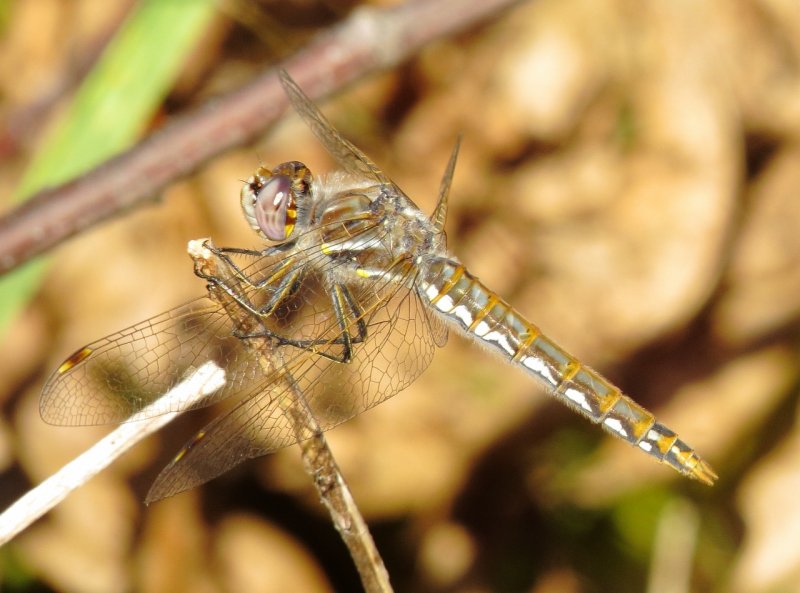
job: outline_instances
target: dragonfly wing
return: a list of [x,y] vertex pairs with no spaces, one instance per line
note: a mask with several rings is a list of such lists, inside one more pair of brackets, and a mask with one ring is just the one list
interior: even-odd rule
[[420,315],[424,317],[433,341],[437,347],[444,347],[447,343],[449,335],[449,331],[445,322],[438,316],[433,314],[430,308],[426,307],[422,307],[422,311]]
[[[287,396],[277,386],[271,385],[265,380],[263,386],[247,397],[230,412],[216,418],[189,441],[166,467],[161,471],[147,494],[146,504],[165,498],[200,485],[224,473],[244,461],[265,453],[265,438],[271,443],[268,450],[274,450],[296,442],[299,436],[293,429],[293,424],[278,404],[279,398]],[[310,437],[310,433],[302,435]]]
[[391,184],[391,182],[381,170],[361,151],[341,135],[304,93],[286,71],[279,70],[280,80],[295,110],[303,119],[317,138],[340,165],[347,171],[377,182],[381,184]]
[[[384,401],[412,383],[427,367],[432,359],[436,345],[425,307],[414,290],[396,286],[388,281],[384,287],[357,287],[352,289],[360,308],[360,314],[366,325],[366,335],[363,342],[352,344],[353,356],[349,364],[328,365],[323,369],[317,360],[291,362],[292,373],[319,425],[326,430]],[[348,320],[348,326],[354,335],[355,317]]]
[[[314,423],[323,430],[327,430],[384,401],[406,387],[418,377],[431,361],[437,343],[447,333],[441,326],[433,325],[413,285],[413,272],[409,269],[406,278],[388,274],[384,280],[349,286],[345,289],[355,305],[337,319],[330,307],[314,302],[308,295],[320,294],[316,285],[298,290],[297,321],[302,321],[295,334],[316,342],[312,349],[286,345],[261,352],[266,371],[262,385],[255,386],[232,409],[209,424],[190,441],[158,477],[148,496],[148,501],[158,500],[208,481],[247,459],[260,456],[313,435],[309,427],[296,424],[292,419],[292,411],[304,410],[313,415]],[[342,337],[346,332],[351,335],[350,358],[348,364],[331,360],[342,348]]]
[[205,362],[214,361],[226,371],[226,383],[221,389],[192,407],[202,407],[220,400],[243,388],[260,377],[258,363],[251,354],[231,333],[231,320],[210,298],[200,298],[87,345],[68,358],[50,377],[44,387],[40,402],[41,417],[48,423],[60,425],[95,425],[121,422],[149,405],[148,417],[180,409],[182,403],[176,402],[170,407],[154,404],[161,396],[182,381]]
[[[227,312],[215,301],[208,297],[202,297],[89,344],[72,354],[47,380],[40,401],[40,414],[46,422],[57,425],[96,425],[118,423],[147,408],[145,418],[183,409],[181,402],[159,405],[156,401],[206,362],[213,361],[226,372],[226,383],[218,391],[193,405],[189,409],[204,407],[238,393],[247,393],[253,385],[260,385],[264,380],[262,368],[250,350],[233,333],[234,325]],[[288,266],[313,266],[322,255],[318,247],[288,254],[278,251],[248,261],[245,272],[257,282],[264,284],[262,288],[251,288],[249,297],[254,302],[265,299],[272,287],[267,280],[271,278],[278,284]],[[277,311],[275,323],[283,323],[281,316],[290,316],[290,311]]]

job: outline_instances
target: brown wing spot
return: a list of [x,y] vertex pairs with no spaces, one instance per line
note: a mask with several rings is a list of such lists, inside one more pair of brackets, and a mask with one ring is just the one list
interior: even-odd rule
[[176,455],[173,460],[173,463],[177,462],[181,459],[206,436],[206,430],[201,430],[192,437],[192,438]]
[[61,364],[57,370],[57,373],[64,374],[81,363],[91,355],[93,351],[90,347],[84,347],[71,355]]

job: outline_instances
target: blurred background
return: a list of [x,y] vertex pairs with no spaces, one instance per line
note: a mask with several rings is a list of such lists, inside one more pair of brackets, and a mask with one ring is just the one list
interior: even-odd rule
[[[541,0],[524,2],[455,37],[435,42],[401,66],[366,79],[321,106],[330,119],[428,212],[433,206],[441,174],[458,133],[464,134],[447,227],[450,249],[473,271],[572,353],[601,371],[695,447],[721,475],[713,489],[689,481],[553,403],[532,381],[454,335],[419,380],[399,396],[329,433],[330,444],[376,537],[396,590],[420,592],[800,592],[800,432],[798,428],[798,350],[800,302],[800,6],[796,0],[685,1]],[[140,445],[0,551],[0,592],[358,591],[361,584],[301,465],[297,447],[248,463],[195,491],[145,507],[141,502],[154,476],[211,414],[203,411],[187,415]],[[187,240],[210,235],[218,245],[258,248],[259,242],[240,217],[239,184],[259,165],[296,159],[323,173],[335,166],[299,120],[291,116],[257,143],[226,154],[140,208],[85,232],[51,252],[45,271],[0,334],[0,502],[6,506],[106,433],[106,427],[54,428],[39,419],[37,399],[46,376],[76,347],[203,294],[185,250]],[[83,149],[42,160],[59,126],[72,126],[78,136],[93,114],[71,112],[68,106],[138,3],[91,0],[0,0],[0,199],[6,212],[27,188],[52,182],[40,177]],[[218,0],[187,34],[186,48],[153,111],[137,115],[131,143],[186,111],[243,84],[361,6],[356,2],[332,0]],[[158,32],[130,48],[130,58],[165,50],[185,2],[170,0]],[[121,126],[134,118],[123,102],[111,118]],[[0,302],[8,304],[20,294],[6,284]],[[121,81],[127,72],[125,59],[110,66]]]

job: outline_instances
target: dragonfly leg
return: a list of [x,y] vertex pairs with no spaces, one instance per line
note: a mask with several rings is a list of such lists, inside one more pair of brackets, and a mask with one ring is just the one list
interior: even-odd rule
[[[230,299],[252,316],[258,319],[261,324],[261,329],[254,331],[244,331],[234,328],[233,335],[242,340],[267,338],[274,341],[276,346],[291,346],[304,349],[310,349],[323,344],[340,344],[345,341],[341,336],[335,340],[296,340],[285,337],[267,328],[264,324],[275,310],[283,301],[291,291],[295,284],[302,275],[302,269],[298,268],[292,272],[286,275],[272,293],[266,303],[260,307],[256,307],[245,294],[231,286],[223,279],[217,276],[204,276],[209,283],[223,290]],[[317,350],[317,353],[338,362],[342,362],[341,358]]]
[[[331,299],[335,316],[341,332],[337,340],[341,342],[343,349],[341,356],[336,362],[347,363],[351,362],[353,354],[352,347],[353,343],[357,342],[363,342],[366,337],[366,324],[360,310],[348,288],[342,284],[334,284]],[[349,313],[356,322],[358,333],[355,337],[351,336],[349,325],[345,311],[345,307],[349,309]]]
[[[263,290],[268,290],[270,295],[266,302],[260,306],[254,305],[245,293],[236,286],[231,286],[231,283],[224,278],[216,275],[202,275],[208,282],[220,288],[236,303],[248,313],[262,320],[268,318],[288,295],[304,272],[298,265],[281,272],[282,277],[276,288],[259,287]],[[260,288],[255,286],[250,285],[254,288]]]
[[[367,336],[367,329],[363,314],[349,288],[341,283],[332,283],[331,302],[333,311],[339,331],[337,337],[300,340],[288,338],[267,327],[266,323],[280,305],[290,298],[293,291],[304,274],[303,268],[298,265],[294,257],[287,257],[268,278],[255,282],[230,258],[229,254],[257,255],[272,255],[283,250],[276,248],[268,248],[269,253],[235,248],[213,248],[212,252],[227,269],[229,273],[213,275],[200,274],[205,279],[222,289],[232,300],[249,314],[259,319],[262,327],[255,331],[234,331],[235,336],[244,340],[248,339],[265,338],[272,340],[279,346],[285,345],[312,351],[335,362],[348,363],[353,359],[353,344],[363,342]],[[240,287],[235,285],[240,282],[246,284],[251,288],[265,290],[270,295],[263,304],[257,307]],[[339,354],[330,354],[319,347],[341,345],[343,351]],[[353,337],[350,329],[354,322],[358,333]],[[234,282],[228,280],[232,275]]]
[[[230,255],[242,255],[254,257],[271,257],[283,254],[293,247],[293,243],[287,243],[258,250],[224,247],[217,247],[206,243],[206,247],[210,250],[217,259],[222,261],[236,279],[253,288],[261,288],[272,283],[289,270],[294,262],[294,258],[289,257],[282,261],[273,274],[269,277],[255,281],[242,270],[240,266],[233,261]],[[197,275],[205,279],[218,280],[218,278],[209,278],[204,274],[196,271]]]
[[[340,332],[336,338],[332,339],[295,340],[281,336],[266,328],[260,331],[237,335],[240,339],[259,338],[269,338],[275,340],[278,345],[286,345],[312,351],[335,362],[348,363],[352,360],[353,354],[352,345],[366,341],[367,327],[362,313],[350,291],[344,284],[334,284],[331,299],[334,313]],[[336,355],[320,350],[319,346],[329,346],[332,345],[343,345],[342,354]],[[351,333],[350,326],[355,321],[358,332],[354,337]]]
[[[341,293],[342,303],[346,305],[356,323],[358,330],[358,334],[352,339],[351,343],[363,343],[367,337],[367,327],[363,312],[347,286],[338,284],[334,287]],[[341,310],[336,310],[336,304],[333,304],[337,313],[337,318],[343,331],[349,335],[345,318]]]

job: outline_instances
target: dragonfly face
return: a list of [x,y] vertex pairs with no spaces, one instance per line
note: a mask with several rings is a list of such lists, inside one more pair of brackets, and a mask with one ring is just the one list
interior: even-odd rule
[[[269,241],[282,242],[290,238],[294,232],[298,219],[298,204],[302,205],[309,200],[311,181],[311,173],[302,163],[291,161],[280,165],[271,171],[261,167],[245,183],[241,192],[241,204],[246,219],[254,230]],[[307,217],[304,217],[303,226],[307,225]]]
[[241,193],[242,207],[249,224],[261,237],[276,244],[257,251],[234,248],[212,249],[216,272],[196,271],[209,282],[211,294],[83,347],[58,368],[45,385],[40,407],[44,420],[58,424],[94,424],[120,422],[146,407],[155,415],[172,410],[157,400],[190,372],[211,359],[226,372],[226,384],[200,406],[231,398],[234,404],[193,438],[161,473],[147,498],[153,501],[203,483],[248,458],[259,456],[299,440],[286,413],[287,406],[302,404],[326,430],[383,401],[409,385],[428,365],[437,346],[444,346],[450,326],[544,383],[552,395],[615,435],[688,476],[710,484],[716,477],[710,467],[670,429],[600,376],[561,349],[446,252],[443,226],[457,146],[448,166],[433,215],[428,217],[365,155],[342,137],[284,72],[280,77],[293,105],[342,169],[326,178],[314,178],[306,166],[293,160],[270,170],[261,167],[245,183]]

